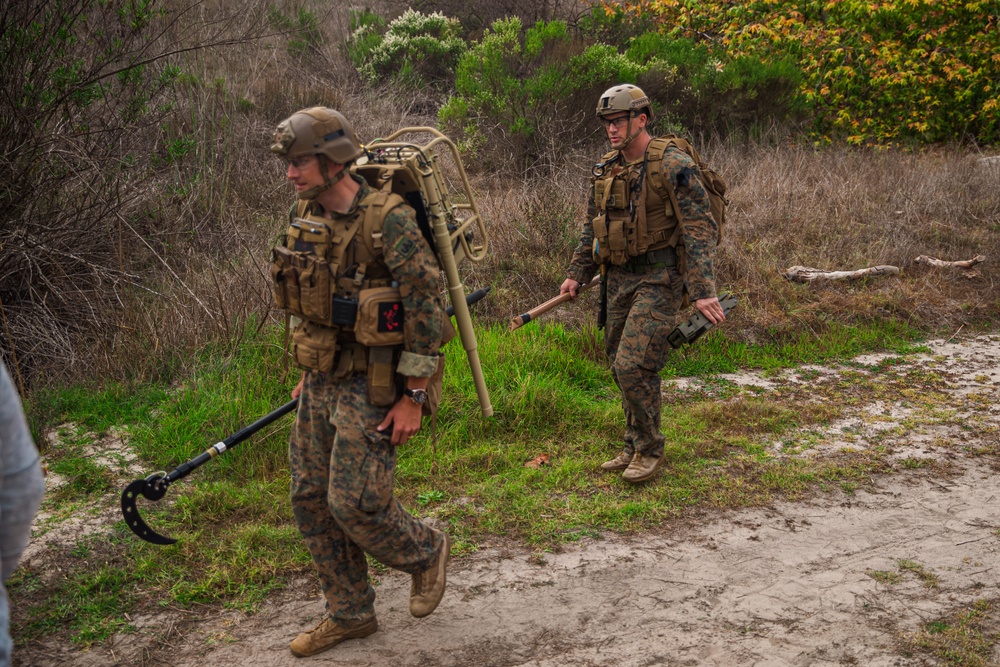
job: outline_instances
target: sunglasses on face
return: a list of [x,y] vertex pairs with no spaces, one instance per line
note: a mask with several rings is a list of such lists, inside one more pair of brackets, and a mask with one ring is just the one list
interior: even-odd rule
[[606,128],[610,128],[613,123],[618,129],[622,128],[628,120],[630,116],[626,115],[613,118],[602,117],[601,121]]
[[316,161],[316,157],[312,155],[308,155],[295,158],[285,159],[286,165],[300,169],[311,165]]

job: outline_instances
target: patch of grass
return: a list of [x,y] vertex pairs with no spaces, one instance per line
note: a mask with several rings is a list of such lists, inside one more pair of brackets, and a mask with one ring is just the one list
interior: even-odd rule
[[993,664],[992,659],[995,644],[1000,640],[1000,604],[997,600],[981,599],[972,603],[969,608],[957,611],[943,618],[930,621],[925,623],[915,638],[910,641],[911,650],[929,654],[940,660],[940,664],[950,667],[986,667]]
[[933,465],[933,460],[926,458],[911,458],[913,457],[899,460],[900,465],[905,469],[914,470],[929,467]]
[[[707,348],[677,358],[664,376],[686,367],[701,375],[714,393],[663,404],[665,459],[659,475],[638,487],[599,470],[599,463],[618,452],[625,426],[618,391],[600,351],[600,332],[552,325],[526,327],[513,335],[500,326],[477,330],[480,354],[495,411],[493,418],[483,419],[460,341],[447,345],[448,368],[439,416],[437,454],[426,428],[398,451],[396,495],[406,506],[444,522],[453,538],[454,555],[474,552],[484,539],[499,536],[523,541],[542,551],[604,532],[655,528],[695,505],[746,507],[804,495],[814,488],[866,485],[871,474],[891,470],[883,451],[856,452],[832,458],[776,458],[770,452],[773,441],[796,441],[800,430],[839,418],[837,403],[804,400],[792,391],[753,395],[715,375],[738,361],[772,369],[795,364],[801,354],[797,347],[759,349],[729,344],[720,336],[706,338]],[[287,441],[292,418],[285,418],[171,486],[167,498],[158,504],[139,498],[139,511],[154,530],[179,539],[176,545],[159,548],[136,540],[120,521],[110,541],[78,543],[57,556],[72,566],[61,579],[15,578],[10,589],[19,602],[13,627],[21,643],[70,621],[75,641],[87,644],[129,628],[125,613],[150,601],[171,605],[222,604],[249,611],[290,576],[310,570],[310,559],[294,525],[288,500]],[[51,469],[70,479],[69,490],[48,500],[53,516],[63,517],[79,506],[81,496],[114,504],[123,481],[80,453],[88,446],[80,426],[99,432],[114,426],[123,428],[145,471],[169,470],[286,401],[297,371],[280,386],[280,330],[265,331],[232,353],[210,346],[199,354],[193,375],[178,384],[124,391],[116,386],[93,394],[72,389],[40,396],[37,410],[79,426],[65,429],[66,444],[45,454]],[[829,342],[827,353],[865,351],[877,341],[902,349],[911,343],[860,332],[861,344],[845,339]],[[551,465],[528,469],[523,462],[548,453]],[[729,361],[712,361],[711,350]],[[870,380],[870,392],[882,385]]]
[[901,574],[897,572],[877,570],[868,570],[867,573],[872,579],[883,584],[894,585],[902,582],[903,578]]
[[937,588],[939,584],[939,579],[937,575],[929,571],[922,565],[914,561],[906,559],[901,559],[897,561],[897,566],[900,572],[912,572],[917,578],[921,580],[925,587],[932,588]]

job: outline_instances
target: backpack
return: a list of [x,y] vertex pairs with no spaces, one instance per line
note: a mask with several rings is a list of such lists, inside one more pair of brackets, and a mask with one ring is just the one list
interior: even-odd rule
[[[686,140],[670,134],[652,139],[646,151],[646,176],[648,183],[664,201],[670,201],[678,221],[675,237],[679,237],[680,224],[683,220],[674,190],[663,172],[663,156],[668,147],[674,147],[682,151],[692,158],[701,176],[702,182],[709,196],[711,213],[718,229],[717,244],[721,243],[725,221],[725,209],[729,202],[725,197],[728,187],[726,180],[718,173],[706,165],[692,145]],[[676,245],[676,239],[672,245]]]
[[[449,264],[456,265],[466,259],[476,264],[485,259],[488,247],[486,230],[476,205],[456,147],[448,138],[433,128],[409,127],[400,129],[385,139],[376,139],[365,147],[366,153],[352,168],[352,172],[364,178],[375,190],[390,195],[397,195],[415,210],[419,228],[438,259],[439,264],[448,273]],[[439,247],[439,240],[431,218],[444,219],[450,239],[451,252]],[[442,156],[457,168],[457,179],[446,179],[440,160]],[[419,134],[431,135],[431,140],[426,144],[399,140],[403,137]],[[447,259],[447,254],[454,255],[454,264]]]
[[[376,139],[365,146],[366,154],[355,163],[351,171],[362,177],[377,191],[390,195],[397,195],[413,208],[422,234],[428,242],[445,274],[450,299],[468,361],[483,415],[489,417],[493,412],[477,350],[477,343],[466,301],[466,295],[458,271],[458,264],[465,260],[477,263],[487,258],[488,238],[456,145],[446,136],[432,127],[405,127],[382,139]],[[455,335],[448,320],[446,337]],[[433,391],[440,392],[440,379]],[[417,136],[423,138],[427,143],[416,142]]]

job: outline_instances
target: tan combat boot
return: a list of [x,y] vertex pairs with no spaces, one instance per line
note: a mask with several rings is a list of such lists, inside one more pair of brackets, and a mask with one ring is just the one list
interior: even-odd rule
[[613,471],[624,470],[629,467],[634,455],[624,450],[616,457],[599,465],[602,470],[609,471]]
[[340,624],[327,617],[320,623],[309,631],[301,633],[290,644],[291,652],[298,657],[308,657],[329,649],[347,639],[367,637],[377,631],[378,625],[375,617],[356,625],[348,626]]
[[427,616],[435,610],[442,598],[446,584],[446,569],[450,554],[450,540],[444,533],[442,546],[437,557],[426,571],[412,575],[410,598],[410,609],[412,616],[419,618]]
[[657,457],[645,456],[636,452],[627,468],[622,476],[625,480],[634,483],[644,481],[652,477],[661,461],[663,456]]

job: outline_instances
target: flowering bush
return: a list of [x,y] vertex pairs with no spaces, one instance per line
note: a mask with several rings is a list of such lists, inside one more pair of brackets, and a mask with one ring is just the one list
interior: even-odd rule
[[814,133],[821,143],[842,137],[852,144],[950,141],[970,138],[985,144],[1000,141],[1000,36],[996,3],[979,0],[809,0],[753,0],[737,3],[721,0],[686,3],[675,0],[640,0],[607,4],[607,13],[655,14],[665,35],[719,43],[731,58],[743,57],[767,63],[794,59],[803,74],[798,91],[814,117]]
[[352,17],[352,33],[348,43],[348,51],[354,65],[367,83],[375,85],[389,78],[417,87],[428,85],[449,85],[457,60],[466,51],[466,44],[461,37],[461,27],[457,20],[446,17],[440,13],[425,14],[409,9],[387,25],[383,19],[368,11],[357,13]]

